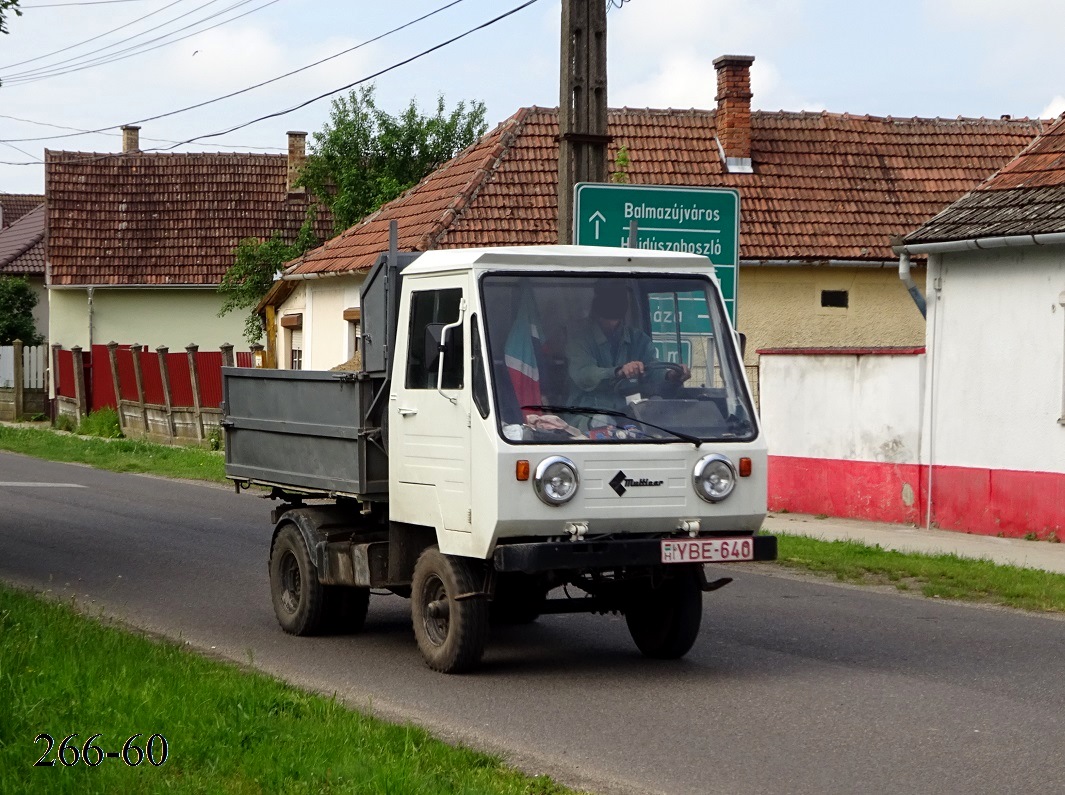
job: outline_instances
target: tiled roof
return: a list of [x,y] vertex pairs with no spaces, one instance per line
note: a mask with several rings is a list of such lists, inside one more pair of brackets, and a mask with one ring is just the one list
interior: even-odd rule
[[2,211],[2,218],[0,218],[0,227],[5,228],[9,226],[36,207],[44,203],[45,199],[44,195],[34,194],[14,194],[0,193],[0,211]]
[[[741,201],[741,258],[746,261],[885,261],[893,258],[890,239],[917,226],[1009,161],[1041,131],[1040,120],[934,119],[900,119],[820,113],[754,112],[750,115],[753,174],[726,173],[715,137],[717,111],[630,109],[610,110],[609,131],[613,138],[608,157],[613,164],[619,146],[627,147],[631,163],[627,171],[630,183],[738,188]],[[398,220],[399,248],[407,250],[483,245],[545,244],[557,242],[557,110],[532,107],[523,109],[399,199],[292,265],[289,274],[351,271],[370,267],[376,254],[386,249],[388,220]]]
[[982,184],[905,238],[905,243],[924,243],[1065,232],[1065,117],[1062,117],[1020,154]]
[[44,246],[43,242],[45,231],[45,206],[39,203],[37,207],[0,231],[0,275],[44,275],[45,269]]
[[[289,195],[286,188],[287,158],[283,155],[230,153],[224,154],[103,154],[45,151],[48,226],[47,249],[51,285],[217,285],[233,260],[233,249],[246,237],[267,238],[275,229],[293,237],[304,219],[308,201],[304,195]],[[318,219],[318,232],[323,238],[331,228],[331,220],[323,210]]]

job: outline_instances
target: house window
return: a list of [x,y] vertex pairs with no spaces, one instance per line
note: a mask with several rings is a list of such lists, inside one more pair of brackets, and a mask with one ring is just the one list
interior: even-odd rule
[[293,370],[301,370],[303,361],[302,353],[303,355],[302,329],[292,329],[290,339],[290,358],[289,367]]
[[281,316],[279,323],[285,334],[289,356],[288,369],[298,370],[302,369],[303,358],[302,353],[303,344],[302,339],[302,313],[294,313]]
[[848,308],[849,302],[849,295],[847,290],[821,290],[821,306],[828,308]]
[[[412,293],[406,385],[407,389],[435,389],[437,385],[440,352],[438,348],[445,326],[455,322],[460,318],[461,287],[441,290],[421,291]],[[464,354],[462,327],[458,326],[448,330],[441,387],[445,389],[459,389],[463,388]]]
[[361,318],[361,309],[358,307],[349,307],[343,311],[343,318],[347,323],[347,353],[348,359],[352,358],[359,350],[359,342]]

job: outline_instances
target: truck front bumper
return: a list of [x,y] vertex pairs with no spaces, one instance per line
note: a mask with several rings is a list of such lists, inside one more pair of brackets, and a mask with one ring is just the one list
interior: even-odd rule
[[[608,569],[631,566],[653,566],[662,564],[662,539],[629,539],[578,541],[517,543],[497,546],[493,555],[493,564],[496,571],[534,573],[559,570]],[[776,536],[756,535],[753,539],[753,561],[769,561],[777,559],[777,540]]]

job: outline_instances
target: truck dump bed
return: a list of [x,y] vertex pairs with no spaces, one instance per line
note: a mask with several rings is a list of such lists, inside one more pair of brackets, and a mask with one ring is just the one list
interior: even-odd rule
[[351,373],[235,368],[223,368],[225,447],[225,469],[228,478],[313,494],[365,497],[382,496],[387,492],[387,463],[378,428],[362,427],[360,418],[370,413],[363,410],[374,395],[372,379],[356,381]]

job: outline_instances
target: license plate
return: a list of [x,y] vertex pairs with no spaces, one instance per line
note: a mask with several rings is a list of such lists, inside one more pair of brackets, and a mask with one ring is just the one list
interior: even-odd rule
[[686,563],[723,562],[753,560],[754,553],[753,540],[750,536],[736,538],[704,538],[670,539],[661,541],[661,559],[663,563]]

